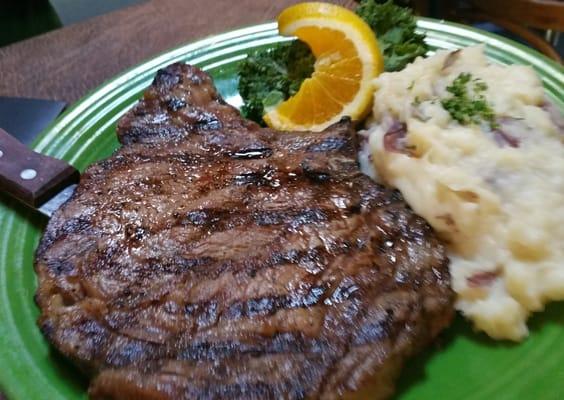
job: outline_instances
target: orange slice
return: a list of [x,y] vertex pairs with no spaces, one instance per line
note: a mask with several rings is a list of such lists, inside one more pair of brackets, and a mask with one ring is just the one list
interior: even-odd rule
[[303,82],[298,93],[265,114],[264,119],[269,126],[281,130],[304,130],[319,131],[336,122],[343,116],[350,116],[354,121],[363,117],[370,111],[373,95],[372,80],[383,71],[383,59],[374,33],[366,23],[353,12],[345,8],[331,4],[316,2],[296,4],[284,10],[278,17],[278,26],[280,34],[286,36],[295,36],[309,45],[316,59],[313,75]]

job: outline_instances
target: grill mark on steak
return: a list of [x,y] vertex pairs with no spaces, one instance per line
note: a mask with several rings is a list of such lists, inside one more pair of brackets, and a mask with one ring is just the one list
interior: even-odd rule
[[177,219],[175,226],[184,226],[191,225],[209,229],[215,232],[219,232],[241,226],[247,226],[251,223],[259,226],[282,225],[284,224],[291,228],[297,228],[302,225],[325,221],[340,216],[333,209],[317,209],[294,210],[288,209],[284,210],[252,210],[244,212],[234,211],[231,209],[202,209],[190,211]]
[[247,149],[242,149],[225,153],[228,156],[234,159],[258,159],[267,158],[271,157],[273,153],[272,149],[268,148],[245,148]]
[[218,341],[214,342],[199,342],[191,343],[178,354],[178,360],[185,361],[200,361],[205,360],[212,361],[218,358],[228,358],[238,354],[252,355],[294,353],[320,353],[332,344],[322,339],[309,337],[297,332],[287,332],[283,333],[277,333],[269,338],[261,338],[257,337],[245,342],[235,340],[223,342]]
[[[352,248],[360,249],[365,244],[361,242],[355,246],[351,246],[350,241],[359,241],[358,236],[362,234],[358,231],[360,222],[357,217],[349,218],[348,223],[358,227],[353,229],[348,228],[349,237],[345,240],[319,242],[316,248],[310,245],[307,251],[298,252],[294,250],[296,246],[303,248],[307,247],[308,240],[303,240],[304,232],[295,228],[287,230],[285,236],[281,236],[281,240],[287,241],[288,245],[282,245],[280,241],[276,242],[270,241],[271,247],[271,253],[266,254],[266,261],[262,258],[254,260],[250,251],[234,252],[220,259],[226,264],[233,273],[239,273],[251,269],[258,270],[252,265],[259,264],[266,266],[271,266],[284,261],[298,261],[302,265],[307,266],[315,260],[320,260],[324,256],[335,256],[344,251],[348,251]],[[208,261],[212,259],[211,254],[215,251],[214,246],[218,241],[215,237],[224,231],[220,231],[210,234],[206,234],[194,238],[190,245],[182,245],[173,252],[169,261],[165,258],[161,258],[161,263],[156,265],[151,262],[151,258],[143,260],[142,265],[147,265],[148,273],[155,268],[161,268],[170,264],[179,266],[181,272],[186,270],[177,257],[179,251],[188,253],[195,248],[202,249],[196,253],[192,252],[191,254],[201,254]],[[315,227],[316,236],[325,236],[344,222],[336,220],[334,224],[328,223]],[[204,268],[195,268],[190,271],[195,274],[203,273],[210,274],[214,273],[213,263],[207,263]],[[265,228],[257,227],[252,232],[248,226],[249,235],[258,237],[257,230]],[[114,265],[114,268],[130,270],[126,266]],[[191,263],[195,262],[198,258],[192,258]],[[319,267],[310,266],[312,271]],[[291,255],[295,258],[291,259],[285,255]],[[172,272],[165,268],[161,270]],[[287,246],[291,246],[288,251]]]
[[[243,164],[228,164],[218,163],[210,164],[203,161],[206,165],[200,178],[190,179],[191,185],[187,188],[186,194],[193,192],[193,201],[207,193],[228,188],[233,185],[239,186],[251,184],[273,186],[284,185],[292,190],[298,190],[302,187],[309,185],[312,174],[316,180],[315,171],[302,172],[299,168],[283,172],[273,164],[256,164],[251,166]],[[133,166],[129,163],[125,163],[114,171],[116,185],[113,185],[111,194],[115,196],[120,195],[127,196],[131,200],[135,200],[135,192],[131,194],[131,184],[144,189],[148,186],[162,195],[179,192],[175,189],[170,190],[166,189],[180,186],[186,181],[186,177],[164,174],[159,182],[150,181],[145,178],[143,163]],[[157,159],[155,162],[159,162],[163,172],[176,167],[172,165],[168,166],[168,162],[162,162]],[[218,175],[220,179],[212,181],[205,177]],[[119,186],[122,181],[130,182],[128,186]],[[323,173],[327,175],[332,171],[327,167]],[[299,160],[295,160],[297,165],[302,164]],[[125,179],[124,175],[129,175],[129,180]],[[138,169],[142,172],[138,178]],[[141,191],[138,196],[142,195]]]
[[[230,212],[226,212],[221,215],[208,215],[208,219],[205,224],[208,229],[213,228],[215,232],[219,232],[225,229],[229,229],[253,222],[260,225],[277,224],[281,224],[286,223],[290,227],[295,229],[301,225],[314,222],[320,222],[324,220],[330,220],[338,215],[350,215],[357,211],[362,202],[366,202],[366,200],[361,200],[356,204],[351,204],[338,210],[330,210],[330,206],[334,206],[331,201],[324,205],[325,209],[304,210],[296,211],[295,209],[285,210],[252,210],[257,202],[248,200],[246,207],[251,213],[247,214]],[[164,220],[162,224],[156,224],[153,229],[141,227],[134,227],[130,225],[125,226],[127,236],[134,236],[136,240],[140,240],[139,235],[146,235],[179,225],[185,225],[190,219],[180,219],[180,215],[172,220]],[[196,215],[200,215],[200,224],[203,224],[202,217],[207,210],[196,209],[186,212],[187,217]],[[300,190],[300,187],[295,186],[290,189]],[[249,192],[243,192],[242,195],[249,195]],[[191,207],[198,207],[197,203]],[[288,197],[292,197],[292,191]],[[69,233],[67,229],[63,232]]]
[[[233,275],[243,274],[253,278],[261,271],[285,265],[295,265],[313,275],[317,275],[327,267],[329,261],[339,255],[346,255],[355,250],[363,249],[366,245],[366,241],[362,240],[352,230],[350,239],[355,245],[348,242],[334,243],[330,249],[322,245],[317,247],[299,251],[295,249],[275,251],[264,258],[260,256],[252,258],[246,256],[239,259],[216,259],[205,256],[201,258],[185,260],[176,257],[169,261],[146,259],[142,264],[147,265],[149,270],[156,270],[176,275],[189,273],[202,284],[210,283],[205,280],[216,280],[225,270],[229,269]],[[138,302],[133,298],[139,295],[133,290],[136,285],[134,280],[131,285],[115,296],[121,303],[126,304],[133,308],[138,307],[143,297],[138,297]],[[130,270],[127,265],[114,264],[111,269],[120,270]],[[119,307],[119,303],[112,303],[112,307]]]
[[388,397],[403,362],[435,337],[449,322],[453,311],[447,261],[444,250],[429,226],[406,206],[399,192],[383,188],[361,175],[356,161],[357,141],[350,120],[344,119],[321,133],[276,132],[242,119],[237,111],[221,99],[208,76],[193,66],[174,64],[159,72],[139,103],[118,121],[118,137],[122,147],[111,157],[87,168],[72,199],[55,213],[38,248],[35,267],[40,281],[36,301],[42,312],[38,322],[43,333],[55,347],[93,377],[89,392],[92,399],[218,399],[333,399],[378,384],[375,396]]
[[[281,257],[275,257],[276,262],[293,261],[298,261],[299,259],[296,254],[292,254],[288,255],[285,255]],[[125,303],[129,303],[134,307],[139,305],[129,299],[125,299]],[[311,254],[306,254],[303,256],[307,257],[311,258]],[[343,249],[349,249],[352,247],[348,246],[344,246]],[[203,324],[206,325],[208,324]]]
[[[192,303],[184,305],[184,310],[185,314],[197,320],[199,326],[209,326],[211,318],[215,322],[221,318],[235,320],[260,316],[270,316],[283,309],[303,308],[312,307],[323,302],[325,296],[328,289],[327,285],[322,286],[314,286],[305,291],[297,291],[282,295],[273,295],[237,301],[224,306],[222,312],[218,311],[220,304],[215,300],[198,303]],[[205,323],[200,323],[201,318],[205,319]]]
[[[217,376],[217,379],[201,379],[204,377],[198,375],[196,366],[189,365],[190,371],[184,374],[178,371],[179,367],[175,367],[175,371],[153,371],[160,381],[169,382],[175,382],[175,390],[172,395],[178,398],[193,398],[206,399],[229,398],[235,394],[243,393],[243,398],[255,400],[269,398],[274,393],[283,394],[291,398],[305,398],[307,392],[302,388],[307,386],[315,390],[319,386],[313,382],[319,381],[319,372],[327,362],[318,356],[314,355],[303,359],[304,373],[297,375],[289,370],[290,367],[301,365],[296,362],[286,364],[287,369],[281,367],[274,371],[272,380],[260,380],[244,376],[239,383],[231,377],[235,371],[244,372],[239,369],[233,368],[226,372],[210,363],[197,366],[208,369],[210,376]],[[126,382],[139,379],[139,375],[134,371],[129,370],[118,374]],[[106,380],[106,384],[100,385],[112,389],[112,377],[106,376],[100,380]],[[101,397],[106,396],[112,396],[112,390],[98,392]],[[253,366],[251,376],[260,370],[260,366]],[[246,364],[256,360],[246,358],[240,361]],[[225,389],[229,387],[241,388],[235,392]],[[273,365],[281,364],[281,360],[274,359]],[[148,386],[151,387],[155,383],[151,381]],[[190,385],[185,382],[196,382]],[[268,365],[263,365],[262,370]],[[182,378],[176,380],[177,376]]]
[[[257,307],[260,311],[261,307],[255,304],[266,304],[261,310],[264,311],[273,305],[277,305],[278,309],[273,311],[277,311],[281,307],[311,306],[315,304],[312,300],[319,296],[319,286],[310,288],[310,293],[305,295],[304,299],[296,298],[296,296],[291,297],[290,300],[283,301],[280,296],[272,296],[266,299],[266,303],[264,298],[260,300],[256,299],[252,299],[248,304],[237,302],[231,304],[224,307],[227,311],[228,318],[239,318],[251,316],[257,314]],[[185,311],[194,312],[203,310],[205,313],[194,316],[197,321],[196,325],[199,327],[208,327],[212,324],[215,324],[223,312],[217,302],[209,304],[190,304],[185,307]],[[348,297],[338,293],[333,297],[332,304],[338,301],[342,301]],[[129,299],[125,303],[130,303],[134,306],[140,306]],[[353,285],[347,284],[347,292]],[[284,257],[287,259],[295,259],[295,257]],[[209,315],[209,310],[213,310],[212,315]],[[345,249],[350,249],[352,246],[346,246]],[[250,313],[244,310],[251,310]]]

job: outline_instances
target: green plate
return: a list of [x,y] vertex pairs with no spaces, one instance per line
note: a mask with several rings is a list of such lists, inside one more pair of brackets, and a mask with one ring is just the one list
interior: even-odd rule
[[[459,317],[434,347],[410,362],[406,367],[399,383],[397,399],[564,399],[564,303],[550,305],[545,312],[532,318],[530,338],[518,345],[492,341],[483,335],[474,333],[469,324]],[[5,392],[10,400],[47,399],[85,399],[87,381],[68,363],[56,354],[44,340],[35,323],[38,311],[33,301],[36,282],[33,270],[33,254],[46,222],[42,217],[2,197],[0,205],[0,335],[0,390]],[[77,103],[48,128],[35,143],[35,149],[46,154],[67,160],[81,170],[90,164],[111,154],[118,144],[115,135],[115,124],[119,117],[136,102],[144,88],[149,85],[157,69],[179,60],[198,65],[212,75],[220,91],[229,102],[239,106],[240,99],[237,93],[236,65],[251,50],[288,39],[277,36],[276,24],[271,23],[230,32],[177,48],[144,63],[107,82]],[[515,63],[532,65],[542,77],[548,94],[560,109],[564,109],[563,68],[534,51],[505,39],[463,26],[426,19],[418,21],[433,49],[450,49],[486,42],[488,56],[494,61],[506,64]]]

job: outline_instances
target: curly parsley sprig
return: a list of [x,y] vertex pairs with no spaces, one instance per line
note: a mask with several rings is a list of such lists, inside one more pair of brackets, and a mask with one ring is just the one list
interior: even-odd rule
[[471,73],[461,73],[446,90],[451,94],[451,97],[441,100],[443,108],[448,111],[452,118],[463,125],[474,124],[479,124],[484,121],[489,124],[492,130],[498,127],[493,109],[486,99],[484,93],[487,89],[487,84],[477,77],[473,79]]

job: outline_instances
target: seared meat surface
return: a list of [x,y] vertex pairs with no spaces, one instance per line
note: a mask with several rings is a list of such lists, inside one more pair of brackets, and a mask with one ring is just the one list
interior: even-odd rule
[[407,207],[399,193],[376,184],[358,170],[354,129],[347,119],[318,134],[276,132],[242,119],[238,111],[221,100],[209,76],[191,65],[174,64],[160,71],[141,101],[118,122],[118,137],[123,146],[110,158],[88,167],[74,196],[51,219],[37,251],[35,268],[40,280],[36,300],[42,312],[38,324],[50,343],[93,378],[88,392],[93,399],[283,399],[388,398],[393,392],[394,382],[404,361],[431,341],[451,321],[453,297],[445,251],[428,225]]

